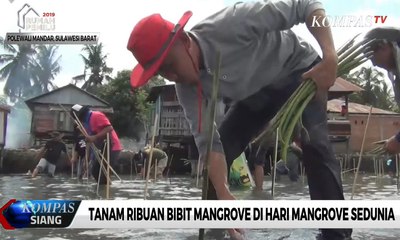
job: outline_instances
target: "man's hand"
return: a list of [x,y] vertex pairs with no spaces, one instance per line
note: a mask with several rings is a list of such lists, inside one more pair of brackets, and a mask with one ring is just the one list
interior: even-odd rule
[[229,228],[228,233],[230,237],[230,239],[235,240],[245,240],[245,234],[243,230],[239,229],[230,229]]
[[86,137],[86,141],[92,143],[96,141],[97,139],[98,138],[94,135],[92,136],[88,136]]
[[[212,151],[210,153],[209,166],[208,164],[209,177],[215,189],[217,196],[218,200],[235,200],[235,198],[229,190],[229,186],[227,182],[227,166],[224,154],[217,152]],[[231,239],[236,240],[244,240],[244,231],[241,229],[227,229],[228,233]]]
[[400,142],[394,137],[396,136],[393,136],[387,140],[383,148],[389,153],[392,154],[400,153]]
[[306,23],[308,28],[310,32],[314,37],[317,41],[321,49],[322,53],[322,61],[311,69],[311,70],[302,75],[304,79],[310,78],[314,80],[317,86],[317,96],[323,96],[322,94],[326,95],[328,90],[334,83],[336,79],[337,67],[338,60],[337,59],[337,55],[330,27],[328,26],[313,26],[313,20],[315,17],[323,19],[326,17],[324,10],[318,9],[311,13],[307,18]]
[[316,65],[311,69],[302,75],[303,80],[310,79],[311,79],[316,83],[317,87],[317,91],[316,96],[323,96],[322,94],[326,95],[326,94],[331,86],[333,86],[336,79],[337,69],[337,57],[336,53],[333,53],[332,55],[324,57],[321,62]]

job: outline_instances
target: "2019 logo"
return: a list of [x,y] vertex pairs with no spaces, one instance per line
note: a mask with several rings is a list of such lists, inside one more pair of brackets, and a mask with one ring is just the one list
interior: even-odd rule
[[32,7],[28,4],[24,4],[21,8],[21,9],[17,11],[17,15],[18,19],[17,21],[17,25],[20,29],[19,30],[21,33],[21,30],[30,31],[54,31],[55,29],[55,13],[53,12],[44,12],[43,11],[42,16]]

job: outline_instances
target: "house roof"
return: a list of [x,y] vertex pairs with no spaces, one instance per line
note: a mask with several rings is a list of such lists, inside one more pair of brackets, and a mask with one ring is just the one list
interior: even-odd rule
[[175,86],[175,84],[169,84],[165,85],[155,86],[151,88],[148,96],[146,100],[146,101],[151,102],[155,102],[160,94],[161,94],[161,92],[168,88],[174,88]]
[[[351,102],[349,102],[348,105],[348,110],[349,114],[369,114],[370,108],[370,106],[360,104]],[[327,107],[327,111],[330,112],[340,113],[342,104],[344,103],[343,100],[337,99],[333,99],[329,101],[328,102]],[[394,112],[377,108],[373,107],[372,109],[372,113],[370,114],[379,115],[400,115],[399,113]]]
[[25,102],[31,110],[33,106],[37,104],[62,105],[72,105],[76,104],[87,105],[94,107],[105,109],[111,109],[112,112],[112,107],[107,102],[92,94],[72,84],[67,85],[62,87],[35,97],[27,100]]
[[329,89],[329,92],[344,92],[348,93],[357,92],[363,91],[364,90],[360,87],[340,77],[338,77],[335,82],[333,86]]

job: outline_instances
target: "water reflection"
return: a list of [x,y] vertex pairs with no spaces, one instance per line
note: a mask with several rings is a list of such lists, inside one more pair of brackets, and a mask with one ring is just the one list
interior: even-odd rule
[[[36,179],[32,179],[23,175],[0,175],[0,205],[5,204],[10,198],[23,199],[69,199],[73,200],[102,199],[105,195],[105,188],[100,188],[98,195],[96,185],[93,181],[86,181],[80,182],[65,175],[59,175],[52,179],[43,176]],[[198,229],[36,229],[9,231],[0,229],[0,239],[20,240],[29,239],[51,240],[88,239],[120,239],[163,240],[167,239],[180,240],[198,240]],[[183,176],[159,180],[155,183],[148,183],[148,199],[164,199],[168,200],[181,199],[201,199],[201,189],[196,186],[196,180]],[[378,177],[370,175],[363,175],[358,178],[354,199],[399,199],[399,192],[397,186],[397,179],[386,177]],[[318,230],[310,229],[249,229],[247,233],[247,239],[295,240],[306,239],[314,239]],[[114,180],[110,192],[113,199],[122,200],[144,198],[144,180],[132,180],[132,176],[121,176],[123,181]],[[295,200],[300,199],[309,199],[307,183],[305,179],[301,179],[296,183],[290,182],[286,177],[282,177],[275,185],[275,199]],[[394,229],[354,229],[353,239],[372,239],[377,240],[384,239],[391,240],[400,239],[400,230]],[[233,189],[233,193],[240,199],[271,199],[270,193],[271,179],[266,176],[264,186],[267,190],[260,195],[256,195],[250,190],[243,190]],[[343,176],[343,183],[346,199],[351,199],[353,177],[350,173]],[[221,239],[221,237],[208,236],[208,239]]]

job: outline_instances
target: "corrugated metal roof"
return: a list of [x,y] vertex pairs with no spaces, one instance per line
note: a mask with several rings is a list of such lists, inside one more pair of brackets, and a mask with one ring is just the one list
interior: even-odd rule
[[[351,115],[351,113],[356,114],[369,114],[370,108],[370,106],[368,106],[356,103],[349,102],[348,105],[348,111]],[[339,99],[335,99],[328,101],[328,103],[327,108],[328,112],[335,112],[340,113],[342,104],[344,104],[344,101]],[[381,109],[372,107],[372,114],[393,115],[400,115],[399,113],[394,112]]]
[[359,92],[364,90],[360,87],[340,77],[338,77],[335,82],[333,86],[329,89],[329,92]]
[[52,91],[32,98],[25,101],[28,107],[32,109],[33,105],[37,104],[56,105],[71,105],[78,104],[104,108],[108,108],[113,109],[107,102],[92,94],[72,84],[67,85],[59,88]]

